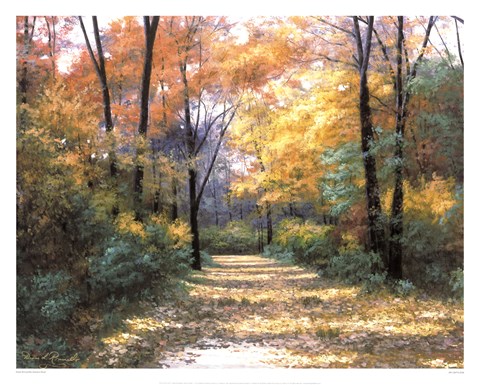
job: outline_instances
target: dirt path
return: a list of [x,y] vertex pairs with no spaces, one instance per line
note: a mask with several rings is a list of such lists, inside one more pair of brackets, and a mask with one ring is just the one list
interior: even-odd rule
[[459,304],[446,304],[438,301],[395,297],[387,293],[368,295],[361,294],[359,287],[341,286],[296,266],[283,265],[276,261],[257,256],[218,256],[213,259],[219,266],[206,268],[201,272],[195,273],[189,282],[190,296],[161,307],[151,307],[141,316],[124,320],[124,331],[103,339],[103,347],[94,353],[96,365],[107,367],[216,368],[314,367],[318,368],[375,367],[379,368],[463,367],[463,306]]

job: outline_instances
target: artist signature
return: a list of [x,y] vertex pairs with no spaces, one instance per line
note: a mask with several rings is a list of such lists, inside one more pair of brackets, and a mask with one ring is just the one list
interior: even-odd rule
[[73,356],[67,357],[61,357],[59,353],[55,351],[34,355],[28,352],[23,351],[22,356],[23,360],[28,361],[33,361],[38,363],[39,368],[45,369],[48,368],[65,368],[73,366],[71,365],[81,360],[76,352]]

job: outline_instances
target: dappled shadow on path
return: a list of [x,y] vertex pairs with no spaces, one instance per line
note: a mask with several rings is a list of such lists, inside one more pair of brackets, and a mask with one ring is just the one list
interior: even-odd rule
[[[190,291],[190,296],[162,306],[153,306],[140,318],[125,320],[127,330],[104,341],[103,358],[113,367],[212,368],[264,368],[271,367],[336,368],[357,367],[386,368],[447,367],[463,367],[463,307],[459,304],[447,304],[431,300],[420,301],[414,298],[396,298],[386,292],[363,296],[358,287],[346,286],[326,280],[302,268],[284,264],[258,256],[214,256],[216,265],[195,273],[187,283]],[[139,358],[138,344],[143,347]]]

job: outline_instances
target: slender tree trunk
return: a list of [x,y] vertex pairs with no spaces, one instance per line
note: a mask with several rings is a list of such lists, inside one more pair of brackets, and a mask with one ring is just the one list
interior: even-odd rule
[[229,188],[231,184],[230,162],[227,163],[228,167],[225,168],[225,180],[227,187],[225,193],[228,212],[229,221],[232,222],[233,220],[232,194]]
[[215,177],[212,182],[213,185],[212,192],[214,203],[214,210],[215,220],[215,224],[218,228],[219,224],[219,219],[218,206],[217,199],[216,182]]
[[[136,220],[141,221],[143,216],[141,205],[142,204],[143,186],[144,172],[144,168],[143,164],[137,163],[135,170],[134,179],[134,195],[135,217]],[[137,148],[137,158],[144,152]]]
[[[410,98],[410,93],[404,84],[403,65],[403,60],[405,52],[404,46],[403,17],[399,15],[397,23],[396,64],[395,90],[396,94],[396,130],[395,157],[395,183],[391,210],[390,231],[390,242],[388,271],[390,276],[395,279],[401,279],[403,275],[402,267],[403,253],[402,243],[403,231],[404,195],[403,189],[404,175],[404,157],[403,153],[405,130],[407,115],[407,108]],[[435,17],[430,17],[420,53],[409,72],[407,57],[405,55],[405,59],[407,66],[407,76],[405,82],[413,80],[416,76],[417,67],[423,57],[426,47],[428,43],[430,34],[436,19]]]
[[[161,193],[160,195],[161,187],[161,178],[160,171],[158,172],[159,176],[158,175],[159,182],[157,183],[155,182],[156,174],[156,161],[158,156],[158,152],[154,145],[153,138],[152,141],[152,151],[154,159],[152,172],[153,172],[154,183],[153,183],[155,191],[154,192],[154,199],[153,212],[158,213],[160,209],[160,201]],[[165,73],[165,59],[162,55],[161,62],[161,74],[162,74],[160,82],[161,97],[162,107],[162,113],[161,128],[166,131],[167,127],[167,114],[166,110],[167,108],[166,104],[165,85],[164,79]]]
[[380,190],[377,178],[376,165],[376,159],[370,150],[374,139],[373,131],[372,114],[370,104],[370,96],[367,76],[371,46],[374,17],[370,16],[368,19],[368,29],[364,48],[357,17],[354,17],[354,30],[357,46],[360,77],[360,84],[359,105],[361,129],[361,144],[365,174],[365,179],[368,223],[369,249],[380,254],[385,265],[387,264],[385,248],[385,233],[382,221],[382,214],[380,196]]
[[371,118],[371,112],[369,104],[369,92],[367,86],[361,86],[360,99],[360,112],[362,140],[362,149],[366,183],[367,210],[368,220],[369,241],[370,249],[383,255],[385,251],[385,235],[382,220],[382,214],[380,198],[380,190],[377,178],[376,167],[376,160],[370,151],[370,146],[373,139],[373,130]]
[[[107,135],[111,141],[111,147],[109,151],[110,165],[110,175],[115,178],[118,174],[115,150],[113,140],[113,131],[114,127],[111,110],[110,92],[109,91],[105,66],[105,60],[98,25],[97,17],[93,15],[92,19],[94,30],[94,35],[97,51],[98,60],[95,56],[87,34],[81,16],[78,17],[85,40],[87,46],[87,50],[94,66],[95,71],[100,82],[102,93],[104,118],[105,122],[105,128]],[[112,212],[116,213],[118,210],[115,206]]]
[[110,95],[107,80],[105,65],[105,59],[101,42],[97,18],[98,17],[94,16],[92,18],[94,29],[94,35],[97,49],[98,57],[99,76],[102,88],[103,106],[104,110],[105,124],[106,131],[108,132],[112,131],[113,127],[113,122],[111,110],[111,106]]
[[258,217],[257,220],[257,229],[258,249],[259,253],[263,253],[264,249],[263,228],[263,220],[260,206],[257,203],[256,208]]
[[263,253],[264,251],[263,226],[263,222],[260,221],[259,225],[258,234],[259,252],[259,253]]
[[460,39],[459,31],[458,27],[457,18],[455,18],[455,24],[456,30],[457,42],[459,58],[461,62],[462,68],[464,68],[464,63],[461,46]]
[[[153,49],[159,20],[159,16],[153,16],[151,21],[149,16],[144,16],[144,32],[145,40],[144,63],[142,75],[141,86],[140,116],[138,128],[138,132],[140,136],[146,139],[148,128],[149,108],[150,86],[153,58]],[[144,148],[137,148],[137,161],[135,172],[134,189],[134,196],[136,219],[139,220],[142,218],[142,200],[143,190],[144,166],[141,160],[138,160],[144,154]]]
[[150,87],[150,83],[153,60],[153,49],[159,20],[159,16],[154,16],[150,22],[150,17],[146,16],[144,18],[145,49],[144,54],[144,65],[142,74],[141,87],[140,117],[138,132],[141,134],[146,135],[148,127],[149,109]]
[[231,199],[232,201],[231,192],[227,190],[226,195],[226,200],[228,212],[229,221],[232,222],[233,218],[232,208],[232,204]]
[[[30,53],[31,44],[33,36],[35,25],[36,17],[34,17],[30,32],[29,25],[29,17],[25,15],[24,20],[23,52],[24,57],[21,64],[22,65],[21,76],[19,83],[20,89],[20,99],[21,105],[25,107],[28,103],[28,88],[29,84],[28,77],[28,57]],[[25,130],[28,125],[28,115],[26,110],[22,109],[20,110],[19,125],[21,130]]]
[[[271,244],[273,239],[273,227],[272,220],[271,205],[269,201],[266,201],[265,204],[266,209],[267,229],[267,245]],[[266,172],[266,168],[262,159],[261,154],[260,148],[258,143],[255,143],[255,147],[260,167],[261,172]],[[267,188],[263,188],[264,193],[265,193],[269,192]]]
[[56,39],[55,20],[55,16],[52,16],[52,26],[51,26],[47,16],[45,16],[44,19],[47,26],[47,27],[49,54],[52,64],[52,80],[55,80],[56,71],[55,54]]
[[178,194],[177,189],[177,185],[176,180],[174,177],[172,180],[172,191],[173,199],[171,207],[171,220],[174,221],[178,219],[178,209],[177,196]]
[[161,176],[159,171],[158,173],[158,182],[157,179],[157,172],[156,168],[157,157],[157,153],[154,147],[154,143],[152,141],[152,148],[153,156],[152,167],[153,185],[155,189],[153,199],[153,205],[152,209],[153,213],[158,214],[160,209],[160,194]]
[[195,141],[194,132],[191,120],[190,100],[187,75],[187,59],[185,58],[180,64],[180,72],[181,72],[184,89],[183,88],[184,106],[183,104],[185,119],[186,141],[188,156],[188,173],[189,195],[190,217],[190,224],[192,239],[192,262],[191,267],[195,270],[201,270],[200,243],[199,239],[198,216],[197,193],[196,188],[197,178],[197,174],[195,162]]
[[153,213],[158,214],[160,209],[160,194],[159,190],[156,190],[154,194],[153,211]]
[[30,50],[30,41],[29,22],[28,24],[29,17],[25,15],[24,20],[24,25],[23,48],[23,54],[25,58],[22,62],[22,76],[20,82],[19,81],[21,96],[21,104],[27,104],[28,79],[28,73],[27,58],[29,54]]
[[390,276],[395,279],[402,279],[402,263],[403,251],[401,242],[403,233],[403,157],[405,112],[403,101],[404,94],[403,85],[403,44],[404,40],[403,31],[403,16],[398,16],[398,30],[396,48],[396,78],[395,82],[396,88],[396,130],[395,153],[395,182],[391,212],[390,231],[390,245],[388,271]]
[[267,229],[267,245],[269,245],[272,243],[273,239],[273,229],[272,218],[271,205],[268,201],[266,204],[266,209]]
[[199,235],[198,218],[198,209],[196,187],[197,178],[197,174],[196,169],[190,168],[188,172],[189,176],[189,192],[190,214],[190,224],[192,236],[192,268],[195,270],[201,270],[200,243]]

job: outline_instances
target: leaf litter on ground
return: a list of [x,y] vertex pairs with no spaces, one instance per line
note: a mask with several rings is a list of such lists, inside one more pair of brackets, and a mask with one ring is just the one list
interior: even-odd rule
[[321,277],[305,269],[258,256],[213,256],[216,265],[195,273],[187,283],[190,295],[160,306],[149,304],[141,315],[125,319],[123,331],[103,338],[100,345],[89,358],[88,365],[95,367],[222,368],[260,368],[264,367],[299,368],[463,368],[463,305],[459,303],[444,303],[438,300],[411,297],[399,298],[385,292],[368,294],[361,293],[360,287],[343,285]]

